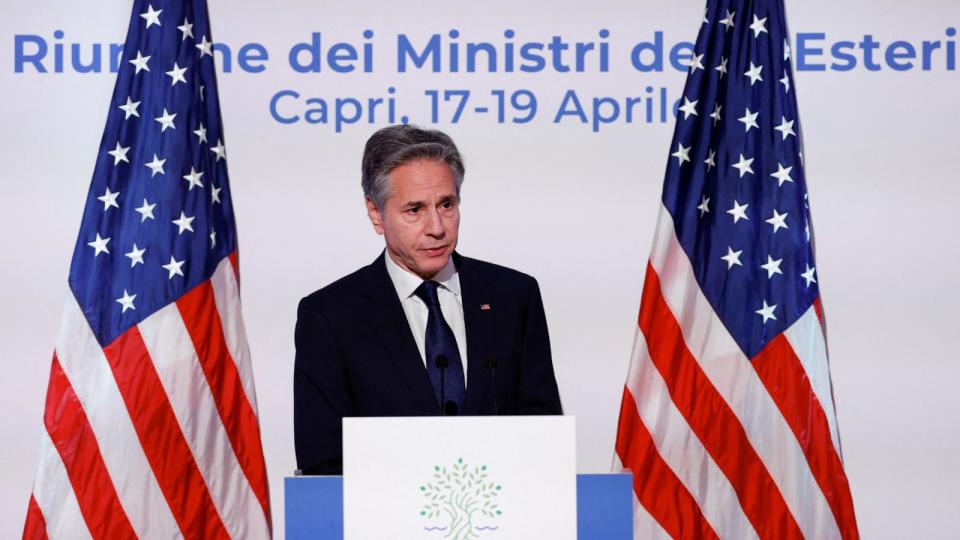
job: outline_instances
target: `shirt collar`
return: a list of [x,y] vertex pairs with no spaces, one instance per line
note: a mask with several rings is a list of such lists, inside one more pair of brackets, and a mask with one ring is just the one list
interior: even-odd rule
[[[390,256],[389,252],[385,252],[386,268],[392,282],[401,301],[405,300],[414,294],[416,290],[424,280],[420,277],[400,267]],[[451,256],[445,267],[438,272],[432,280],[455,295],[459,297],[461,293],[459,277]]]

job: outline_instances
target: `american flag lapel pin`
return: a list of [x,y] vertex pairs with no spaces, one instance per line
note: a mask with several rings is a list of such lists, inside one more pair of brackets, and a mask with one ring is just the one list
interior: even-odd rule
[[485,303],[480,306],[481,311],[490,311],[491,309],[491,308],[490,304]]

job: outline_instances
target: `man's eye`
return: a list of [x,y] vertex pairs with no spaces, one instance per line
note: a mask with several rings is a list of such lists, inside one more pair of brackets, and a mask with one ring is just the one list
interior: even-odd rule
[[454,203],[451,201],[444,201],[441,206],[445,209],[450,209],[454,207]]
[[413,214],[417,214],[420,210],[422,208],[418,207],[412,207],[407,210],[407,212]]

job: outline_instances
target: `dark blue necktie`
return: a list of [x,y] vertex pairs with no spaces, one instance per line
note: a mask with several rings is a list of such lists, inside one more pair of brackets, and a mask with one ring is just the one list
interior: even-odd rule
[[[425,339],[425,353],[427,370],[442,412],[447,415],[456,415],[463,411],[465,396],[465,382],[463,366],[454,333],[444,318],[440,307],[437,290],[438,283],[432,281],[425,281],[416,289],[415,294],[425,302],[429,311]],[[446,357],[446,367],[438,366],[437,358]]]

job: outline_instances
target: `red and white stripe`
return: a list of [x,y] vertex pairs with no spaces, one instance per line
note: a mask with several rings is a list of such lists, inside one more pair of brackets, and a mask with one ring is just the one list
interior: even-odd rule
[[646,279],[629,375],[626,383],[617,438],[617,465],[634,472],[635,533],[638,538],[650,536],[744,538],[854,538],[858,536],[848,484],[842,467],[823,331],[814,307],[752,359],[745,357],[699,288],[690,261],[677,240],[671,214],[662,206]]
[[68,296],[50,375],[39,463],[23,538],[270,538],[269,500],[249,358],[239,305],[239,290],[233,263],[224,258],[210,281],[201,284],[172,304],[162,308],[106,346],[101,348],[73,295]]

